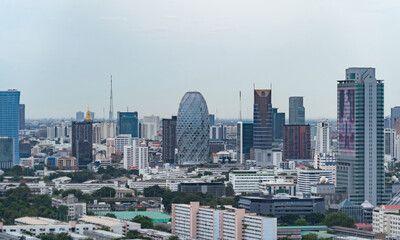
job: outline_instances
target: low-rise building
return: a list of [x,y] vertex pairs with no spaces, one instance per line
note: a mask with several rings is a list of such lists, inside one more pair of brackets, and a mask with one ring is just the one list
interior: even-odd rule
[[189,194],[193,194],[198,192],[211,194],[215,196],[219,196],[220,197],[225,196],[225,184],[223,183],[207,183],[203,182],[205,183],[180,183],[178,186],[178,190],[179,192],[183,192]]
[[232,185],[236,195],[240,195],[243,193],[258,193],[259,191],[259,183],[262,182],[268,181],[272,181],[275,179],[274,172],[269,170],[260,171],[258,170],[234,170],[229,173],[229,180]]
[[244,209],[232,208],[230,207],[225,210],[212,209],[208,207],[200,206],[199,202],[192,202],[189,204],[172,204],[172,234],[176,234],[182,239],[224,239],[247,240],[277,239],[277,223],[276,218],[264,217],[248,214],[246,214]]
[[382,205],[379,207],[374,208],[373,213],[373,232],[376,233],[380,233],[385,234],[390,237],[392,237],[388,239],[399,239],[400,237],[400,205]]
[[86,203],[80,202],[78,200],[74,195],[75,194],[69,194],[69,195],[63,198],[61,195],[52,199],[52,206],[57,207],[57,208],[61,206],[67,206],[68,208],[68,220],[74,220],[82,216],[86,215]]
[[113,231],[115,233],[125,235],[131,230],[139,230],[141,225],[138,223],[133,222],[129,221],[116,219],[114,218],[99,216],[86,216],[79,218],[79,222],[82,223],[92,224],[96,226],[98,228],[106,227]]
[[283,193],[295,196],[296,194],[296,184],[292,181],[294,180],[275,179],[274,181],[262,182],[259,183],[259,190],[262,194],[267,195],[274,195],[278,194]]

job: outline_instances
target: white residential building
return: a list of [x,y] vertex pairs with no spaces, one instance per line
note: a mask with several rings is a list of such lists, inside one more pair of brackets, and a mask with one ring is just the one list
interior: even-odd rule
[[261,182],[270,181],[274,181],[275,177],[273,171],[245,170],[234,170],[229,173],[229,180],[232,185],[236,195],[240,195],[243,193],[255,193],[259,192],[259,183]]
[[400,237],[400,217],[399,213],[400,209],[400,205],[382,205],[379,207],[374,208],[373,213],[373,232],[376,233],[381,233],[386,234],[390,237],[394,239],[399,239]]
[[147,140],[156,140],[157,138],[157,132],[161,131],[160,130],[160,120],[159,116],[155,116],[154,115],[150,116],[144,116],[143,123],[141,123],[141,137]]
[[123,165],[124,163],[124,168],[130,170],[128,169],[136,168],[140,170],[143,170],[149,167],[148,152],[148,147],[139,147],[136,144],[132,145],[125,145],[124,148],[124,158]]
[[297,187],[297,191],[301,193],[311,193],[311,185],[316,183],[320,181],[321,177],[323,177],[327,178],[329,183],[333,183],[332,178],[333,180],[332,175],[333,177],[332,171],[328,170],[298,170]]
[[239,209],[230,207],[226,210],[218,210],[200,206],[199,202],[192,202],[189,204],[172,204],[172,217],[171,221],[172,234],[176,234],[182,239],[197,239],[202,240],[217,239],[250,240],[277,239],[277,219],[275,218],[263,217],[245,213],[245,209]]
[[319,121],[317,124],[316,143],[315,153],[328,153],[331,151],[330,148],[330,131],[328,119],[326,119]]
[[132,145],[132,138],[131,134],[119,134],[115,139],[115,151],[118,152],[122,153],[124,150],[124,146],[127,145]]

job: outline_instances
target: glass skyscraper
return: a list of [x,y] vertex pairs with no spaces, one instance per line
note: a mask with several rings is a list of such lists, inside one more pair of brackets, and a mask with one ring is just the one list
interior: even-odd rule
[[236,145],[236,149],[238,154],[238,158],[240,163],[245,163],[245,159],[246,160],[250,159],[250,151],[252,147],[253,149],[253,122],[239,121],[237,124],[237,132]]
[[302,125],[306,124],[305,123],[305,109],[303,105],[303,97],[298,96],[294,96],[289,98],[289,124]]
[[118,134],[129,134],[133,137],[138,137],[138,112],[118,112],[117,126],[119,130],[118,129]]
[[162,119],[162,133],[163,131],[162,140],[162,158],[164,163],[168,163],[173,164],[175,163],[175,154],[176,144],[177,138],[176,140],[176,135],[177,117],[173,115],[171,119]]
[[180,103],[177,119],[177,137],[178,159],[179,164],[184,165],[194,165],[208,162],[209,148],[209,115],[206,102],[201,93],[197,92],[187,92],[182,99]]
[[285,113],[279,113],[277,108],[273,108],[272,111],[272,122],[273,124],[272,129],[273,135],[272,133],[273,138],[273,142],[278,143],[282,143],[283,141],[283,128],[285,124]]
[[19,164],[19,141],[18,137],[19,125],[19,110],[20,96],[20,92],[14,89],[6,91],[0,91],[0,137],[9,137],[14,139],[14,165]]
[[338,143],[337,166],[337,187],[348,193],[348,197],[351,202],[355,204],[360,204],[367,200],[375,206],[386,203],[390,198],[385,192],[384,181],[385,177],[384,172],[384,82],[375,78],[375,68],[350,68],[346,70],[346,79],[338,81],[338,90],[337,94],[338,100]]

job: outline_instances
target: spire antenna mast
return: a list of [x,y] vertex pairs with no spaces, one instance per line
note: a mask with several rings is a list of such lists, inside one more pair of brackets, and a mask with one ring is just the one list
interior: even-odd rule
[[112,84],[112,76],[111,74],[110,87],[110,102],[109,117],[109,121],[110,123],[113,122],[113,99]]

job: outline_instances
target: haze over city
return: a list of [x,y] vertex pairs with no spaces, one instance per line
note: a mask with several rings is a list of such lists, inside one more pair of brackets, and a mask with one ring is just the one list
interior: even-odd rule
[[239,91],[242,91],[242,116],[251,120],[253,112],[253,84],[258,88],[272,88],[272,104],[281,111],[288,112],[288,96],[303,96],[308,119],[325,117],[336,119],[337,81],[345,78],[344,70],[348,67],[376,67],[378,79],[385,79],[385,115],[389,115],[389,109],[396,105],[397,91],[400,87],[397,71],[398,56],[400,52],[399,11],[400,3],[396,1],[188,1],[50,1],[4,1],[0,3],[0,54],[0,89],[14,88],[21,91],[21,103],[26,103],[26,118],[73,118],[76,111],[84,111],[89,106],[99,118],[103,117],[103,108],[107,119],[109,100],[109,80],[112,73],[114,81],[114,112],[127,110],[138,111],[141,116],[156,114],[166,118],[177,114],[179,103],[186,91],[193,90],[200,91],[207,102],[210,113],[216,113],[218,118],[239,118]]

